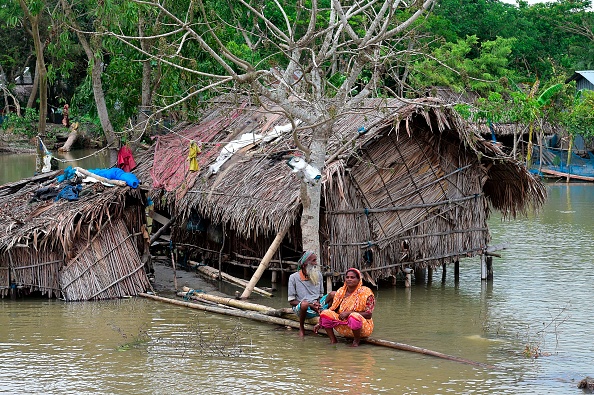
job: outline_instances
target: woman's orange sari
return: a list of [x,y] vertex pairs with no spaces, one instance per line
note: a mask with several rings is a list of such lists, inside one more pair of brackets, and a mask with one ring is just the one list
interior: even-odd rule
[[[374,295],[371,289],[362,285],[362,280],[360,280],[358,285],[354,292],[345,297],[347,289],[346,284],[341,287],[335,294],[332,306],[327,310],[322,311],[320,315],[320,326],[326,328],[334,328],[337,333],[345,337],[354,337],[352,329],[361,329],[361,337],[366,337],[370,336],[374,328],[374,324],[372,319],[365,319],[359,312],[373,312],[375,301]],[[346,321],[339,320],[339,314],[345,311],[353,311]]]

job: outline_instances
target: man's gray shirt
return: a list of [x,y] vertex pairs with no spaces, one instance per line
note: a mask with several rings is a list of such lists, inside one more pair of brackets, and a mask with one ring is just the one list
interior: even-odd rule
[[324,295],[323,281],[320,281],[318,285],[314,285],[310,280],[302,280],[300,276],[300,272],[296,272],[290,275],[288,283],[288,301],[297,300],[300,302],[303,300],[310,302],[318,301]]

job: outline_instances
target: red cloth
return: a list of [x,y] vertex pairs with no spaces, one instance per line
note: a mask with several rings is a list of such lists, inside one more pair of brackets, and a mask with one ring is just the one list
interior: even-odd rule
[[121,147],[118,153],[118,158],[117,163],[119,168],[126,172],[129,172],[135,168],[136,166],[132,153],[130,149],[127,145],[123,145],[125,146]]

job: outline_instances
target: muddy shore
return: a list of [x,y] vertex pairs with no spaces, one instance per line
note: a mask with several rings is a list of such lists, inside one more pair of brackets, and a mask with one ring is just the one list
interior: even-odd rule
[[[170,259],[163,257],[157,257],[153,259],[154,277],[154,281],[151,282],[155,293],[164,297],[176,297],[174,278],[174,271]],[[207,279],[201,276],[194,271],[190,270],[185,270],[179,267],[175,272],[175,277],[177,281],[177,287],[180,291],[184,286],[196,290],[200,290],[210,294],[221,296],[228,296],[218,290],[218,285],[212,280]]]

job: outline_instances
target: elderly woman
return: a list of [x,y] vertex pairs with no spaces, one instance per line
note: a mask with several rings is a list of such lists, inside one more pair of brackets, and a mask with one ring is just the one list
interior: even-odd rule
[[355,268],[351,268],[346,271],[344,284],[336,293],[331,306],[328,310],[323,310],[320,314],[319,326],[325,329],[332,343],[336,343],[337,341],[334,331],[343,336],[349,338],[353,338],[352,346],[355,347],[359,346],[361,338],[370,336],[374,328],[372,317],[375,304],[375,298],[371,289],[362,285],[361,272]]

